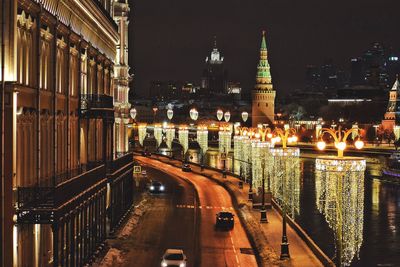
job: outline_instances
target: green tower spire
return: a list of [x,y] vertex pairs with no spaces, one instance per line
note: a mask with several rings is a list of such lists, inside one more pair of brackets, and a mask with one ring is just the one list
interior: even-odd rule
[[260,52],[260,58],[259,63],[257,67],[256,86],[256,89],[265,90],[273,90],[272,80],[271,77],[270,70],[270,66],[268,60],[268,56],[266,41],[266,32],[262,30],[262,38]]

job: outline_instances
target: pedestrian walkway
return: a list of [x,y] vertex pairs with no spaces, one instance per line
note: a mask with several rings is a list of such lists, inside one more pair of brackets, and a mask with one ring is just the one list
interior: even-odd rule
[[[282,217],[275,208],[267,210],[268,223],[259,223],[260,217],[260,211],[252,209],[252,203],[248,201],[249,184],[244,184],[241,190],[238,185],[240,180],[234,176],[228,175],[223,179],[221,172],[215,170],[205,169],[202,172],[199,166],[191,164],[192,171],[197,174],[200,174],[214,180],[225,187],[235,197],[237,205],[245,220],[245,227],[250,235],[251,235],[255,245],[259,251],[264,266],[305,266],[309,267],[314,266],[324,266],[313,252],[289,224],[287,226],[287,234],[289,242],[290,260],[282,261],[279,259],[282,236]],[[166,157],[154,155],[153,158],[157,158],[160,161],[174,166],[180,168],[182,164],[181,161],[171,159]]]

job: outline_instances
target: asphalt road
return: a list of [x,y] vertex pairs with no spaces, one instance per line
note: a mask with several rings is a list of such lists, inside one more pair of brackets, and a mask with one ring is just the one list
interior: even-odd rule
[[128,239],[113,245],[126,252],[124,263],[120,266],[141,267],[159,267],[161,262],[161,258],[164,252],[168,248],[182,248],[187,256],[188,260],[188,267],[200,265],[195,262],[199,259],[198,238],[198,216],[195,209],[181,209],[175,208],[183,202],[194,207],[197,202],[196,193],[192,185],[184,180],[162,172],[150,167],[145,166],[149,179],[157,180],[163,183],[166,188],[166,192],[162,194],[152,194],[148,202],[149,206],[146,212],[140,220],[140,222]]
[[[200,229],[199,234],[201,262],[199,266],[203,266],[224,267],[228,266],[247,267],[257,266],[256,260],[254,255],[248,253],[251,249],[250,243],[233,207],[232,201],[228,192],[222,187],[205,177],[191,173],[186,173],[177,168],[164,164],[152,159],[141,157],[137,157],[136,159],[147,165],[153,166],[162,171],[169,174],[168,178],[179,179],[183,184],[185,179],[190,180],[198,194],[199,202],[193,205],[193,198],[180,197],[175,203],[179,203],[174,208],[175,212],[183,211],[186,216],[191,211],[192,216],[199,214],[195,211],[200,211]],[[216,213],[223,210],[231,211],[235,216],[235,228],[231,231],[218,231],[214,228]],[[172,225],[167,219],[163,223],[173,232],[180,231],[180,225]],[[188,254],[189,261],[192,260]]]

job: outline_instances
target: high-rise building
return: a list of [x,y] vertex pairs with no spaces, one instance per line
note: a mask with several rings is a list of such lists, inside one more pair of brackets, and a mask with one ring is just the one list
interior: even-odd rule
[[260,53],[260,59],[257,68],[256,82],[255,89],[252,90],[252,124],[254,128],[259,124],[268,124],[272,125],[274,121],[274,109],[275,97],[276,93],[273,87],[271,75],[270,70],[270,66],[268,60],[267,48],[265,35],[265,31],[262,32],[262,37]]
[[374,87],[382,89],[386,89],[390,88],[390,84],[394,82],[396,76],[400,70],[400,65],[399,56],[392,52],[389,52],[382,44],[375,42],[369,49],[365,51],[361,57],[353,58],[351,60],[351,68],[350,85],[352,86],[365,85],[370,87]]
[[202,75],[201,84],[201,90],[207,94],[225,94],[227,91],[227,72],[224,67],[224,59],[221,55],[217,47],[216,37],[214,41],[214,46],[210,56],[206,58],[205,63],[205,67]]
[[1,118],[1,175],[0,192],[1,196],[0,215],[0,266],[83,266],[89,263],[108,235],[113,230],[132,204],[132,153],[118,154],[114,147],[115,142],[114,129],[115,115],[126,118],[128,82],[129,78],[126,53],[127,27],[126,14],[129,9],[126,1],[100,0],[59,1],[55,0],[3,0],[0,4],[1,38],[0,71],[1,89],[0,99],[2,107]]

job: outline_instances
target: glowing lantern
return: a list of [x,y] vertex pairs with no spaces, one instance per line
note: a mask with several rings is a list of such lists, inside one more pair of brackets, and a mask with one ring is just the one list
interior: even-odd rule
[[172,109],[168,109],[167,112],[167,117],[170,121],[173,117],[173,110]]
[[136,118],[137,114],[137,112],[135,108],[132,108],[130,111],[130,115],[133,120]]
[[227,123],[230,119],[231,115],[229,111],[227,111],[226,113],[225,111],[224,118]]
[[217,118],[220,122],[221,121],[224,115],[223,111],[220,109],[217,111]]
[[317,144],[318,149],[320,150],[324,150],[326,146],[326,143],[323,141],[319,141]]
[[242,115],[242,118],[245,123],[247,121],[249,114],[247,113],[249,112],[243,111],[241,115]]
[[198,111],[194,108],[192,108],[189,113],[191,119],[195,121],[198,119]]

